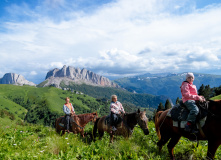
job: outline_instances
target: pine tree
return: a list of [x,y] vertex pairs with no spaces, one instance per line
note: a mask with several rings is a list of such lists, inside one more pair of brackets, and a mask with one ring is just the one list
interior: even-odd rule
[[169,100],[170,99],[167,99],[165,105],[165,110],[172,108],[171,104]]
[[198,94],[204,96],[205,88],[206,87],[202,84],[199,89],[198,92]]
[[159,105],[158,104],[157,112],[160,111],[164,111],[164,107],[161,101]]
[[177,104],[181,103],[180,102],[179,96],[178,98],[177,96],[176,103]]

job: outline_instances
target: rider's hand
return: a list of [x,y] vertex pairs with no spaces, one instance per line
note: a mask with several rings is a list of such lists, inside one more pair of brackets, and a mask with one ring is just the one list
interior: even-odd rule
[[206,99],[202,96],[200,96],[199,99],[200,102],[204,102],[205,100]]

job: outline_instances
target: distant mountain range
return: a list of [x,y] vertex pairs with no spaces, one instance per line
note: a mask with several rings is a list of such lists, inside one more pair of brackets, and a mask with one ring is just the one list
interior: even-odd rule
[[[80,69],[65,65],[60,69],[56,68],[48,72],[46,76],[45,81],[37,85],[39,87],[53,86],[57,88],[68,88],[72,90],[76,90],[96,98],[100,98],[104,97],[109,99],[112,94],[118,95],[120,100],[126,102],[132,103],[138,106],[145,107],[152,106],[156,107],[160,102],[164,103],[167,98],[170,98],[174,101],[177,97],[181,98],[180,87],[181,83],[185,80],[186,73],[168,73],[152,74],[148,73],[143,75],[122,78],[112,81],[107,78],[85,69]],[[219,75],[204,74],[194,73],[195,77],[194,84],[199,88],[202,84],[206,85],[210,85],[210,87],[217,87],[221,85],[221,76]],[[13,73],[6,73],[0,80],[0,84],[4,84],[27,85],[36,86],[34,83],[26,80],[23,76]]]
[[[181,84],[185,79],[187,73],[167,73],[153,74],[147,73],[147,74],[131,77],[127,77],[115,80],[114,82],[116,83],[127,90],[131,92],[142,93],[148,93],[154,95],[164,95],[169,97],[172,99],[179,97],[181,98],[181,94],[180,89]],[[194,83],[197,87],[199,89],[202,84],[206,85],[210,85],[210,87],[217,87],[221,85],[221,75],[204,74],[194,73],[195,77]]]

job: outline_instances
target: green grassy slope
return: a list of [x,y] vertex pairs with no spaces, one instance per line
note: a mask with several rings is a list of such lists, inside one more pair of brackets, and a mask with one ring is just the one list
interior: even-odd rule
[[[106,99],[97,99],[89,96],[85,94],[80,94],[75,92],[67,91],[62,90],[54,87],[48,87],[40,88],[28,86],[18,86],[12,85],[0,84],[0,109],[4,109],[11,113],[15,113],[15,117],[20,118],[27,121],[31,123],[36,123],[47,125],[49,126],[54,125],[55,119],[62,115],[64,115],[63,110],[63,106],[65,102],[65,97],[70,97],[71,102],[75,109],[76,114],[96,112],[100,115],[105,115],[109,114],[109,108],[110,102]],[[126,112],[130,112],[135,110],[138,108],[134,105],[129,103],[125,104],[123,103]],[[148,116],[152,116],[153,111],[148,111]]]
[[[109,136],[105,132],[103,139],[93,142],[87,137],[83,139],[79,135],[69,134],[62,136],[58,135],[52,127],[45,127],[41,125],[37,125],[22,123],[8,119],[7,117],[3,118],[0,117],[0,155],[0,159],[8,160],[13,159],[18,159],[33,160],[37,159],[46,160],[63,159],[67,160],[76,159],[94,160],[101,159],[111,159],[124,160],[128,159],[141,160],[164,160],[169,159],[169,156],[166,145],[162,148],[162,152],[159,154],[156,143],[158,139],[156,135],[153,122],[149,122],[150,135],[144,135],[141,129],[136,127],[131,137],[128,139],[121,137],[117,137],[111,145],[109,142]],[[179,142],[175,147],[174,152],[176,159],[205,159],[208,145],[207,141],[200,141],[198,148],[196,142],[190,141],[182,137]],[[216,153],[215,160],[221,159],[221,148],[219,148]],[[93,126],[89,124],[85,129],[86,132],[91,132]]]
[[[31,101],[32,103],[36,103],[45,99],[46,99],[48,103],[51,110],[52,111],[63,112],[62,108],[64,103],[65,103],[65,97],[69,96],[70,97],[73,104],[77,106],[86,110],[90,110],[89,109],[87,105],[81,103],[83,102],[77,98],[82,97],[84,97],[84,99],[93,101],[97,101],[95,99],[85,95],[73,95],[73,93],[56,88],[52,87],[39,88],[28,86],[21,86],[9,85],[1,84],[0,87],[0,100],[1,98],[0,104],[0,108],[3,108],[8,107],[10,111],[14,113],[14,112],[18,110],[13,111],[13,106],[16,106],[18,109],[25,108],[20,106],[23,106],[21,105],[16,104],[12,101],[21,100],[26,104],[27,100]],[[24,111],[26,110],[21,110]]]

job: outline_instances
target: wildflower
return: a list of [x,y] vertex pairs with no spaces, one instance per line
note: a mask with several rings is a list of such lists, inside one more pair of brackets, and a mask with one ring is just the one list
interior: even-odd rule
[[45,151],[43,150],[39,152],[41,152],[41,153]]
[[69,139],[67,137],[64,139]]
[[69,144],[68,142],[67,144]]
[[24,131],[19,131],[22,132]]
[[16,145],[18,144],[14,144],[12,145]]

